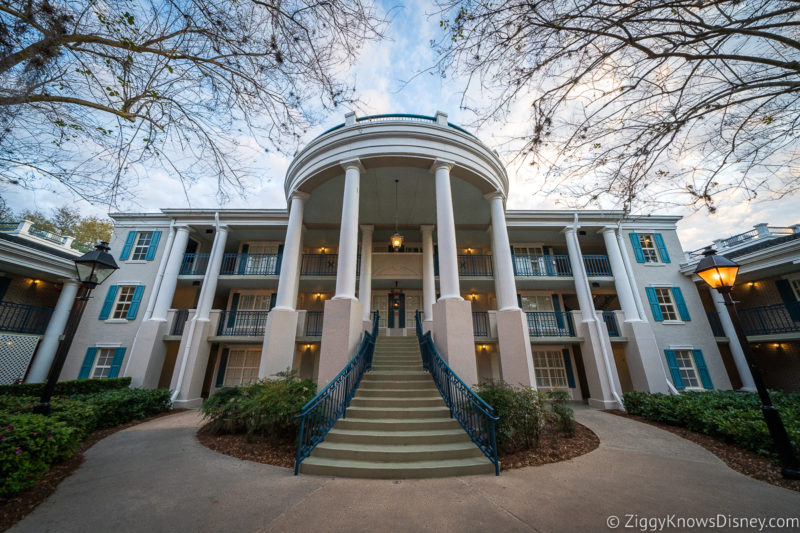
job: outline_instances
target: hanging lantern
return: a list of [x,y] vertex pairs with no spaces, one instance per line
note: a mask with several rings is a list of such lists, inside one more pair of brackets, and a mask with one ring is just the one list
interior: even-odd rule
[[404,238],[399,232],[398,225],[398,186],[399,180],[395,178],[395,232],[391,237],[390,242],[392,247],[396,252],[400,250],[403,246]]

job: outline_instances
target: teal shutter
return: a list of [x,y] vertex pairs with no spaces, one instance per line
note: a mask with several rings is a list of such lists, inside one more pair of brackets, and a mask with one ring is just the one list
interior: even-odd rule
[[244,275],[246,272],[246,267],[248,259],[249,244],[243,244],[237,273],[240,275]]
[[272,293],[270,296],[269,310],[271,311],[276,306],[277,298],[277,293]]
[[570,353],[569,349],[563,349],[562,352],[564,361],[564,365],[568,383],[569,388],[576,388],[575,380],[571,362]]
[[154,259],[156,254],[162,231],[153,231],[150,244],[146,253],[145,259],[149,261]]
[[690,321],[690,316],[681,291],[680,287],[672,287],[672,293],[682,321]]
[[229,348],[223,348],[221,353],[219,366],[217,373],[217,378],[215,384],[218,388],[223,386],[228,357]]
[[637,263],[645,263],[645,257],[639,239],[638,233],[630,233],[629,235],[634,253]]
[[130,306],[126,318],[129,320],[135,320],[138,312],[143,295],[145,287],[144,285],[137,285],[134,290]]
[[275,275],[279,275],[280,274],[282,259],[283,258],[284,244],[280,244],[278,247],[275,270]]
[[795,297],[794,292],[788,280],[782,279],[775,282],[780,296],[789,313],[790,319],[796,322],[800,321],[800,304]]
[[663,321],[664,319],[659,305],[657,296],[654,287],[646,287],[645,289],[649,303],[651,307],[652,314],[655,321]]
[[655,242],[660,258],[663,263],[670,263],[670,258],[661,233],[654,233],[654,238]]
[[713,389],[714,387],[703,356],[701,350],[697,349],[693,349],[692,351],[696,366],[700,375],[700,378],[704,388],[707,389]]
[[522,303],[521,296],[518,292],[517,295],[517,302],[520,309],[522,309]]
[[681,376],[676,357],[675,350],[665,350],[665,353],[668,365],[672,378],[674,386],[678,389],[685,389],[685,386]]
[[109,371],[108,378],[114,378],[118,377],[123,359],[126,351],[126,347],[117,347],[115,350],[113,359]]
[[233,328],[235,324],[236,312],[238,308],[238,304],[240,296],[240,293],[234,293],[232,296],[230,309],[228,312],[227,328]]
[[118,285],[110,285],[99,317],[100,320],[105,320],[109,318],[116,295],[118,289]]
[[558,294],[554,294],[550,297],[552,298],[553,307],[555,315],[556,324],[559,329],[564,329],[564,320],[561,311],[560,303],[559,299]]
[[137,231],[130,231],[128,234],[120,256],[120,260],[128,260],[133,246],[137,235]]
[[511,244],[510,248],[513,272],[514,276],[518,276],[516,261],[514,246],[512,245]]
[[97,347],[88,347],[84,360],[79,372],[78,379],[87,379],[93,365],[95,361],[98,349]]

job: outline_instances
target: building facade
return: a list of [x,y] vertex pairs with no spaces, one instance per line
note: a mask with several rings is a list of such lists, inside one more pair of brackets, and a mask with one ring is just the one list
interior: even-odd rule
[[[297,154],[284,179],[288,209],[163,209],[158,213],[117,213],[111,249],[120,266],[88,305],[62,375],[64,379],[130,375],[135,386],[172,388],[177,406],[195,407],[218,387],[239,384],[290,370],[325,386],[353,355],[373,311],[379,311],[381,335],[413,335],[416,310],[449,365],[469,385],[488,378],[540,389],[568,389],[573,398],[604,408],[620,407],[622,392],[637,390],[661,392],[732,387],[695,283],[679,269],[685,255],[676,232],[677,216],[652,216],[630,221],[615,211],[507,211],[508,177],[497,155],[471,134],[448,122],[445,113],[431,117],[410,115],[346,116],[346,122],[320,135]],[[398,248],[390,242],[397,233],[404,237]]]

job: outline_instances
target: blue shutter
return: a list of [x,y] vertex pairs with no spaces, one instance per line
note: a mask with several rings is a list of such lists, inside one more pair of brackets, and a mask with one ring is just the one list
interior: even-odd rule
[[123,359],[126,351],[126,347],[117,347],[115,350],[114,355],[111,366],[109,370],[108,378],[114,378],[118,377]]
[[146,253],[145,260],[152,260],[155,258],[162,231],[153,231],[150,244]]
[[276,260],[275,274],[278,275],[280,274],[284,248],[284,244],[280,244],[278,247],[277,259]]
[[435,276],[439,276],[439,259],[438,248],[438,244],[434,246],[434,274]]
[[655,242],[660,258],[663,263],[670,263],[670,258],[661,233],[654,233],[654,238]]
[[138,312],[143,295],[145,287],[144,285],[137,285],[134,290],[131,302],[126,318],[130,320],[135,320]]
[[98,347],[88,347],[84,360],[79,372],[78,379],[87,379],[96,358]]
[[654,287],[646,287],[645,289],[649,303],[651,307],[652,314],[655,321],[663,321],[664,319],[659,305],[657,296]]
[[563,353],[564,365],[568,383],[569,388],[576,388],[576,386],[572,367],[569,349],[563,349],[562,352]]
[[712,381],[702,354],[701,350],[697,349],[693,349],[692,351],[696,366],[700,375],[700,378],[704,388],[707,389],[713,389],[714,387]]
[[674,386],[678,389],[684,389],[685,387],[684,383],[681,376],[676,357],[675,350],[665,350],[665,353],[668,365],[672,378]]
[[672,293],[682,321],[690,321],[690,316],[681,291],[680,287],[672,287]]
[[517,302],[520,309],[522,309],[522,303],[521,296],[518,292],[517,297]]
[[137,231],[130,231],[128,234],[120,256],[120,260],[128,260],[133,246],[137,235]]
[[555,318],[557,326],[560,330],[564,328],[564,321],[563,316],[561,312],[561,308],[559,299],[558,294],[554,294],[550,297],[552,297],[553,307],[555,314]]
[[512,244],[510,248],[513,272],[514,276],[518,276],[517,269],[516,260],[514,247]]
[[637,263],[645,263],[645,257],[639,239],[638,233],[630,233],[629,235],[634,253]]
[[240,293],[234,293],[232,296],[230,309],[228,315],[227,328],[233,328],[235,324],[236,312],[238,308],[238,302],[240,297]]
[[249,249],[249,244],[243,244],[242,247],[241,256],[239,260],[238,271],[236,272],[240,275],[244,275],[246,271],[246,267]]
[[270,296],[269,310],[271,311],[276,306],[277,298],[277,293],[272,293]]
[[544,259],[546,275],[551,276],[555,275],[553,261],[551,256],[552,252],[552,247],[543,247]]
[[226,368],[228,357],[229,348],[223,348],[221,353],[219,366],[217,373],[217,378],[215,384],[216,388],[223,387]]
[[110,285],[99,317],[100,320],[105,320],[109,318],[116,296],[118,285]]
[[790,319],[796,322],[800,321],[800,304],[795,297],[794,292],[788,280],[782,279],[775,282],[780,296],[789,313]]

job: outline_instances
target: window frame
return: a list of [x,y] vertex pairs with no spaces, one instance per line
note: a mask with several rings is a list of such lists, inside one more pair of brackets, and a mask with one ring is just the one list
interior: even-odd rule
[[[564,354],[561,348],[536,347],[532,349],[532,358],[537,388],[557,390],[557,389],[570,390],[568,377],[564,360]],[[560,370],[561,376],[557,377],[563,377],[563,385],[552,385],[553,375],[552,370]],[[544,367],[537,365],[537,353],[541,353],[545,354],[545,362],[548,364]],[[553,353],[559,366],[551,366],[549,356]],[[547,379],[549,384],[545,385],[542,378],[546,376],[540,375],[540,370],[547,370]]]
[[[643,233],[637,232],[638,242],[645,260],[643,264],[662,264],[663,262],[658,251],[655,239],[655,233]],[[649,237],[649,245],[646,246],[647,237]],[[652,252],[652,259],[649,257]]]
[[[94,360],[87,379],[108,379],[112,367],[116,352],[117,347],[99,346],[98,345]],[[101,368],[106,370],[105,375],[97,376],[94,374],[99,367],[99,362],[101,358],[106,356],[107,352],[107,366],[103,365]]]
[[[652,286],[655,291],[661,313],[663,318],[662,323],[683,323],[674,295],[672,286]],[[662,303],[661,299],[659,297],[659,291],[666,291],[669,297],[669,302]],[[669,305],[669,311],[675,318],[667,318],[667,312],[665,312],[665,305]]]
[[[684,390],[696,390],[701,391],[706,390],[704,387],[693,351],[695,348],[687,347],[672,347],[671,349],[675,354],[675,358],[684,386]],[[697,384],[689,387],[687,378],[684,374],[684,370],[692,370],[694,377],[692,378]],[[689,362],[692,367],[687,367],[681,366],[682,358],[683,354]]]
[[792,290],[796,300],[800,303],[800,275],[792,275],[784,277],[789,283],[789,285]]
[[[222,387],[232,387],[245,385],[254,382],[258,380],[258,372],[260,364],[261,347],[246,347],[233,345],[227,346],[228,352],[223,379]],[[233,366],[233,369],[242,371],[239,377],[238,383],[232,384],[229,380],[229,373],[232,368],[232,360],[234,353],[238,351],[244,352],[243,364],[239,366]],[[255,374],[252,380],[247,382],[243,382],[244,373],[244,369],[255,370]],[[246,366],[247,358],[250,353],[255,353],[255,366]]]
[[[150,248],[153,239],[154,231],[137,231],[131,250],[128,262],[134,262],[138,263],[147,261],[146,257]],[[149,236],[145,244],[141,244],[140,239],[144,236]],[[137,257],[138,253],[141,257]]]
[[[126,318],[132,304],[137,285],[133,284],[127,285],[117,285],[117,288],[114,300],[108,320],[115,321],[127,321],[131,319]],[[130,289],[130,298],[125,302],[120,302],[124,289]],[[117,312],[120,305],[125,305],[127,304],[121,316],[117,316],[118,312]]]

